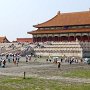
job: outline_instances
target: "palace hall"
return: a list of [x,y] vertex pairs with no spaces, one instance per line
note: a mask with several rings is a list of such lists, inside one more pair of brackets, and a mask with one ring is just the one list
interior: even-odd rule
[[39,28],[38,29],[34,31],[28,32],[28,34],[32,34],[33,36],[33,42],[40,42],[53,41],[57,42],[66,41],[75,41],[76,39],[76,38],[80,41],[85,41],[83,42],[88,41],[89,43],[90,39],[90,11],[76,12],[66,13],[62,13],[59,11],[56,16],[55,16],[51,19],[43,23],[36,25],[34,25],[35,28]]
[[[44,48],[35,48],[36,53],[37,55],[41,55],[48,56],[46,55],[57,56],[67,56],[84,57],[90,57],[90,10],[86,11],[78,12],[62,13],[60,11],[52,18],[51,19],[37,25],[34,25],[35,28],[37,28],[37,30],[34,30],[30,32],[28,32],[28,34],[32,34],[33,36],[33,42],[36,43],[44,43],[43,46],[44,44]],[[51,43],[51,45],[49,44],[45,44],[45,43],[49,42]]]

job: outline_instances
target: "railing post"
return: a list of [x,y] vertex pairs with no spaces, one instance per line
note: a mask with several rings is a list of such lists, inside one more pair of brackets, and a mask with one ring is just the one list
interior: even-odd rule
[[26,77],[26,72],[24,72],[24,79],[26,78],[25,75]]

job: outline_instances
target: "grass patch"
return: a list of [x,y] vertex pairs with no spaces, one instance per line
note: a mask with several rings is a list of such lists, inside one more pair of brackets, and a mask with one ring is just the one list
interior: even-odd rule
[[68,77],[73,77],[86,78],[90,78],[90,70],[80,69],[76,69],[78,70],[69,71],[64,73],[63,76]]
[[63,83],[65,82],[61,83],[62,82],[54,80],[50,80],[35,78],[28,78],[24,79],[19,77],[14,77],[16,78],[10,77],[5,76],[1,78],[0,79],[0,90],[89,90],[90,89],[90,85],[88,84],[82,84],[72,83],[74,84],[68,83]]

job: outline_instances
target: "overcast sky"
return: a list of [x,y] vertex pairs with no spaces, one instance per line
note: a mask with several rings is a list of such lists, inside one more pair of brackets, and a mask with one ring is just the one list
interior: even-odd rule
[[35,28],[33,28],[33,24],[34,25],[41,23],[50,19],[56,15],[59,10],[61,13],[66,12],[73,12],[84,11],[88,11],[90,7],[90,0],[0,0],[0,36],[5,36],[11,41],[16,40],[16,38],[28,38],[32,36],[27,34],[28,30],[29,31],[35,30]]

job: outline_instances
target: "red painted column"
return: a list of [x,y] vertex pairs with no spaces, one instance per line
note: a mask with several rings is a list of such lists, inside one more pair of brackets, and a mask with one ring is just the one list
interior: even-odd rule
[[88,43],[90,40],[89,39],[89,35],[88,38]]
[[33,38],[33,43],[34,41],[34,36]]
[[61,37],[60,36],[58,37],[60,42],[61,42]]
[[37,38],[36,36],[35,42],[37,42]]
[[68,38],[68,43],[70,40],[69,39],[69,35]]

